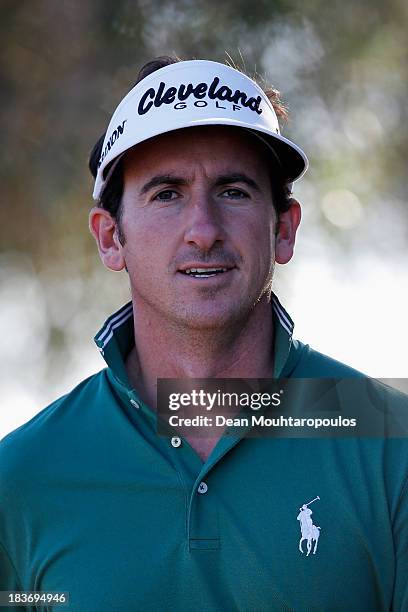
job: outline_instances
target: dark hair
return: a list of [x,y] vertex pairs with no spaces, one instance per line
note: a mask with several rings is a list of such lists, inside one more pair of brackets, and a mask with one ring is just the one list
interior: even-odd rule
[[[117,164],[99,199],[99,205],[110,213],[117,223],[119,240],[124,244],[124,237],[121,225],[121,202],[123,191],[123,165],[121,159]],[[291,194],[284,176],[280,167],[277,163],[272,163],[271,177],[273,204],[278,215],[288,210],[290,206]],[[139,72],[133,87],[147,76],[160,68],[182,61],[179,57],[160,56],[144,64]],[[270,87],[263,87],[264,91],[273,106],[278,119],[285,121],[288,116],[287,110],[280,98],[280,91]],[[89,159],[89,168],[94,178],[96,178],[99,163],[106,132],[98,140],[91,151]]]

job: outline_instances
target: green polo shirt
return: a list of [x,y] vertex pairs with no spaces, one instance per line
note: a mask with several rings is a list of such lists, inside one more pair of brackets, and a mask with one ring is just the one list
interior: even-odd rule
[[[312,439],[235,436],[222,436],[205,464],[185,439],[173,440],[156,435],[156,413],[141,401],[136,390],[131,388],[125,372],[125,358],[133,343],[133,310],[129,304],[110,317],[95,339],[109,367],[90,377],[0,442],[0,590],[69,591],[70,609],[76,612],[145,611],[169,610],[186,611],[347,611],[408,610],[408,447],[406,439]],[[354,377],[363,375],[291,338],[294,324],[275,296],[273,301],[275,377]],[[301,525],[314,526],[309,556],[305,540],[300,551]]]

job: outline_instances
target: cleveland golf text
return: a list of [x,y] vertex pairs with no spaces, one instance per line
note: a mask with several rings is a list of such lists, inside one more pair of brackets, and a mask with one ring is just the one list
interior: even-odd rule
[[[251,97],[239,89],[233,90],[229,87],[225,85],[218,86],[221,80],[215,76],[211,84],[201,82],[195,86],[191,83],[186,84],[182,83],[177,88],[173,86],[167,87],[165,83],[161,82],[156,91],[153,87],[146,90],[141,97],[138,106],[138,115],[144,115],[151,109],[153,105],[158,108],[164,104],[169,105],[178,100],[174,107],[176,110],[186,108],[185,101],[191,96],[196,98],[195,106],[207,106],[208,102],[202,99],[207,97],[211,100],[232,102],[235,110],[239,109],[238,103],[260,115],[262,112],[260,105],[262,99],[260,95],[256,97]],[[217,101],[215,106],[219,106]]]

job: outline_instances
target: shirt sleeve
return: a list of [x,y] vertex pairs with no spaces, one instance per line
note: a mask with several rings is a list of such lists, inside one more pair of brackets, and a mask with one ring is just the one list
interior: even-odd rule
[[[18,578],[17,573],[7,552],[0,542],[0,591],[22,591],[22,589]],[[29,612],[34,609],[30,607],[13,606],[12,610],[15,612]],[[4,607],[0,605],[0,610],[10,610],[10,607]]]
[[[22,589],[15,569],[7,552],[0,542],[0,591],[21,591]],[[31,608],[15,606],[11,609],[16,612],[27,612]],[[0,610],[9,610],[12,608],[0,606]]]
[[[16,560],[13,558],[13,554],[8,548],[5,536],[6,514],[10,519],[10,516],[14,516],[12,500],[12,496],[9,492],[8,483],[14,481],[8,472],[7,466],[10,467],[13,463],[4,454],[4,441],[0,445],[0,591],[24,591],[21,579],[15,565]],[[39,612],[46,608],[35,608],[31,606],[20,606],[6,607],[0,605],[0,610],[18,612]]]
[[396,569],[393,600],[392,611],[399,612],[403,610],[408,610],[408,476],[400,500],[400,502],[394,524],[394,535],[395,549]]
[[16,571],[8,554],[4,547],[0,542],[0,591],[22,590],[19,581]]

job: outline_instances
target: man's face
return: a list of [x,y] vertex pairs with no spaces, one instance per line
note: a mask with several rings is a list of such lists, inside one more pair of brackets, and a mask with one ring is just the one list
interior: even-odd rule
[[135,307],[174,324],[198,329],[215,328],[245,320],[257,304],[269,298],[274,265],[276,215],[272,202],[270,167],[264,147],[252,136],[236,128],[213,126],[188,129],[162,135],[138,146],[127,154],[124,161],[124,186],[121,223],[125,241],[120,247],[129,275]]

